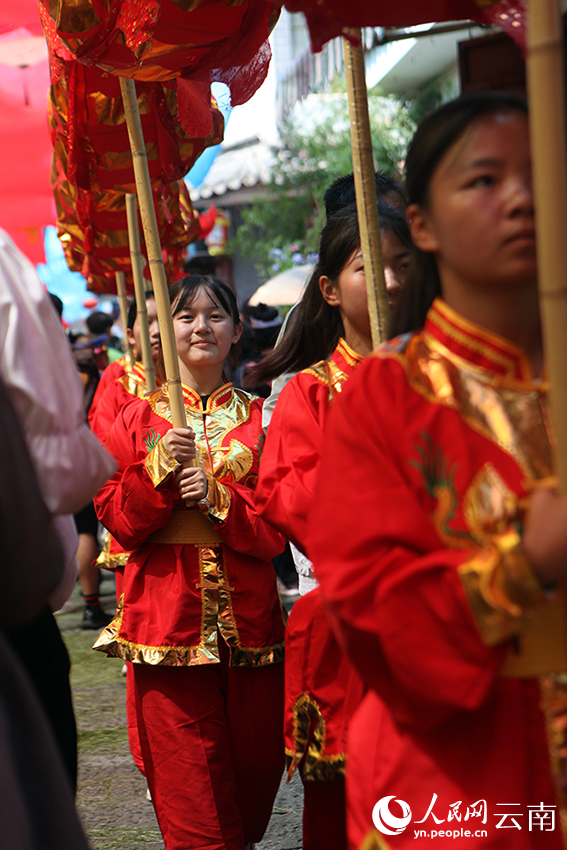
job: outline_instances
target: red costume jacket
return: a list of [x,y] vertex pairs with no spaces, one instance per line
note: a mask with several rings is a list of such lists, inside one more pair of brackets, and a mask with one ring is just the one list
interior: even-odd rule
[[[135,362],[131,369],[123,372],[118,378],[106,383],[104,391],[98,396],[98,387],[95,396],[97,403],[94,413],[89,412],[90,427],[104,446],[113,425],[124,406],[137,398],[142,398],[146,395],[145,372],[143,364],[139,362]],[[102,550],[96,562],[99,567],[114,570],[125,566],[129,554],[107,531]],[[117,572],[117,600],[119,600],[122,589],[122,581]],[[121,360],[128,366],[125,355]],[[108,373],[106,369],[103,377]]]
[[[304,781],[320,781],[344,776],[347,723],[363,695],[362,683],[336,642],[324,611],[318,587],[294,603],[286,631],[286,685],[284,731],[287,755],[292,758],[289,775],[299,766]],[[302,550],[306,551],[307,519],[313,496],[313,488],[320,457],[323,431],[330,403],[342,390],[344,383],[363,360],[341,339],[329,360],[322,361],[294,376],[285,386],[278,400],[268,429],[257,490],[257,502],[261,515]]]
[[132,358],[128,352],[121,357],[109,364],[102,374],[98,384],[89,410],[88,419],[89,425],[92,427],[93,420],[95,416],[98,404],[106,390],[112,383],[130,373],[133,367]]
[[[551,475],[546,386],[532,380],[527,362],[518,348],[460,317],[441,300],[435,300],[422,332],[386,344],[361,366],[331,411],[310,522],[309,549],[327,606],[359,673],[374,693],[368,694],[352,722],[347,785],[350,848],[417,847],[414,831],[437,830],[437,846],[457,848],[561,848],[559,810],[554,808],[555,829],[529,829],[530,806],[558,806],[551,777],[549,748],[538,680],[503,678],[502,667],[516,640],[521,640],[527,612],[548,603],[518,545],[523,503],[534,483]],[[379,823],[402,821],[391,832],[373,830],[372,810],[378,802]],[[447,835],[457,829],[486,831],[486,836]],[[471,811],[479,800],[486,820]]]
[[200,397],[189,388],[183,387],[189,426],[195,431],[200,460],[209,480],[209,515],[181,503],[172,473],[178,466],[161,439],[172,426],[167,391],[159,388],[146,400],[130,403],[120,414],[106,442],[119,464],[119,472],[100,490],[95,502],[99,518],[125,549],[131,551],[124,577],[123,604],[114,620],[97,641],[96,648],[138,663],[182,666],[218,662],[218,632],[229,646],[231,666],[256,666],[283,660],[283,621],[271,559],[282,550],[282,538],[257,516],[254,495],[262,437],[261,401],[227,384],[211,394],[204,411]]
[[95,396],[97,403],[94,413],[89,411],[89,422],[91,429],[104,445],[112,427],[121,409],[134,398],[141,398],[146,395],[145,372],[142,362],[135,362],[131,370],[124,372],[118,377],[107,384],[102,394],[98,395],[98,387]]
[[341,391],[344,383],[363,360],[341,339],[330,358],[322,361],[296,375],[285,385],[278,400],[270,423],[262,456],[261,472],[257,494],[257,504],[262,516],[274,525],[284,536],[305,553],[308,539],[308,516],[312,501],[314,485],[320,457],[322,435],[330,403]]

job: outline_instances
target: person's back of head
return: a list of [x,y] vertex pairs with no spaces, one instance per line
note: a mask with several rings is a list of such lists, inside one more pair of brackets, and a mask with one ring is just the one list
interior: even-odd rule
[[62,300],[55,294],[51,292],[48,292],[51,302],[60,319],[62,319],[63,309],[64,311],[64,306]]
[[[343,208],[355,202],[355,190],[354,177],[351,173],[335,179],[326,190],[323,198],[325,206],[327,219]],[[401,183],[394,178],[377,170],[375,174],[375,182],[377,202],[404,211],[406,206],[406,200]]]
[[91,334],[98,336],[109,332],[113,324],[113,320],[111,316],[104,312],[100,311],[95,311],[89,315],[86,320],[86,324]]
[[275,343],[282,324],[282,320],[278,310],[274,307],[261,303],[253,307],[249,308],[249,320],[253,337],[259,350],[262,352],[272,348]]

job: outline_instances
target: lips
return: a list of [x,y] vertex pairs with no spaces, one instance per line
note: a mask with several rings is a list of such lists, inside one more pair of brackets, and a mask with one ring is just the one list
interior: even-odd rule
[[535,228],[526,228],[514,234],[506,239],[505,242],[507,244],[517,242],[535,242],[536,237]]

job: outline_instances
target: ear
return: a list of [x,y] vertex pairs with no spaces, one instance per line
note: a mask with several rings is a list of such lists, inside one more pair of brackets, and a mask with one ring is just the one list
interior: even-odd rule
[[239,340],[242,334],[243,330],[243,328],[242,323],[239,322],[236,326],[235,324],[234,332],[232,340],[232,344],[236,344]]
[[337,287],[333,283],[330,278],[325,275],[319,277],[319,287],[324,300],[331,306],[340,306]]
[[417,248],[426,253],[435,253],[438,249],[438,243],[434,233],[428,212],[417,204],[410,204],[407,208],[406,213],[406,217],[413,242]]
[[126,333],[127,339],[131,346],[135,347],[136,343],[135,342],[135,338],[133,332],[130,328],[126,328]]

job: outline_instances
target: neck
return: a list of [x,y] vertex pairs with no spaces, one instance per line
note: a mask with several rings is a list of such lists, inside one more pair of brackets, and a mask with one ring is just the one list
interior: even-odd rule
[[510,341],[523,351],[535,376],[540,375],[543,367],[543,352],[537,290],[536,286],[520,288],[516,290],[505,289],[501,290],[469,289],[462,287],[453,287],[450,283],[442,282],[443,297],[447,304],[466,318],[484,328]]
[[365,357],[373,351],[372,338],[359,331],[351,325],[343,315],[344,339],[345,341],[350,348],[361,357]]
[[180,359],[179,362],[180,375],[182,383],[189,387],[201,396],[207,396],[223,385],[223,364],[216,364],[206,367],[199,367],[198,369],[193,366],[189,369]]

